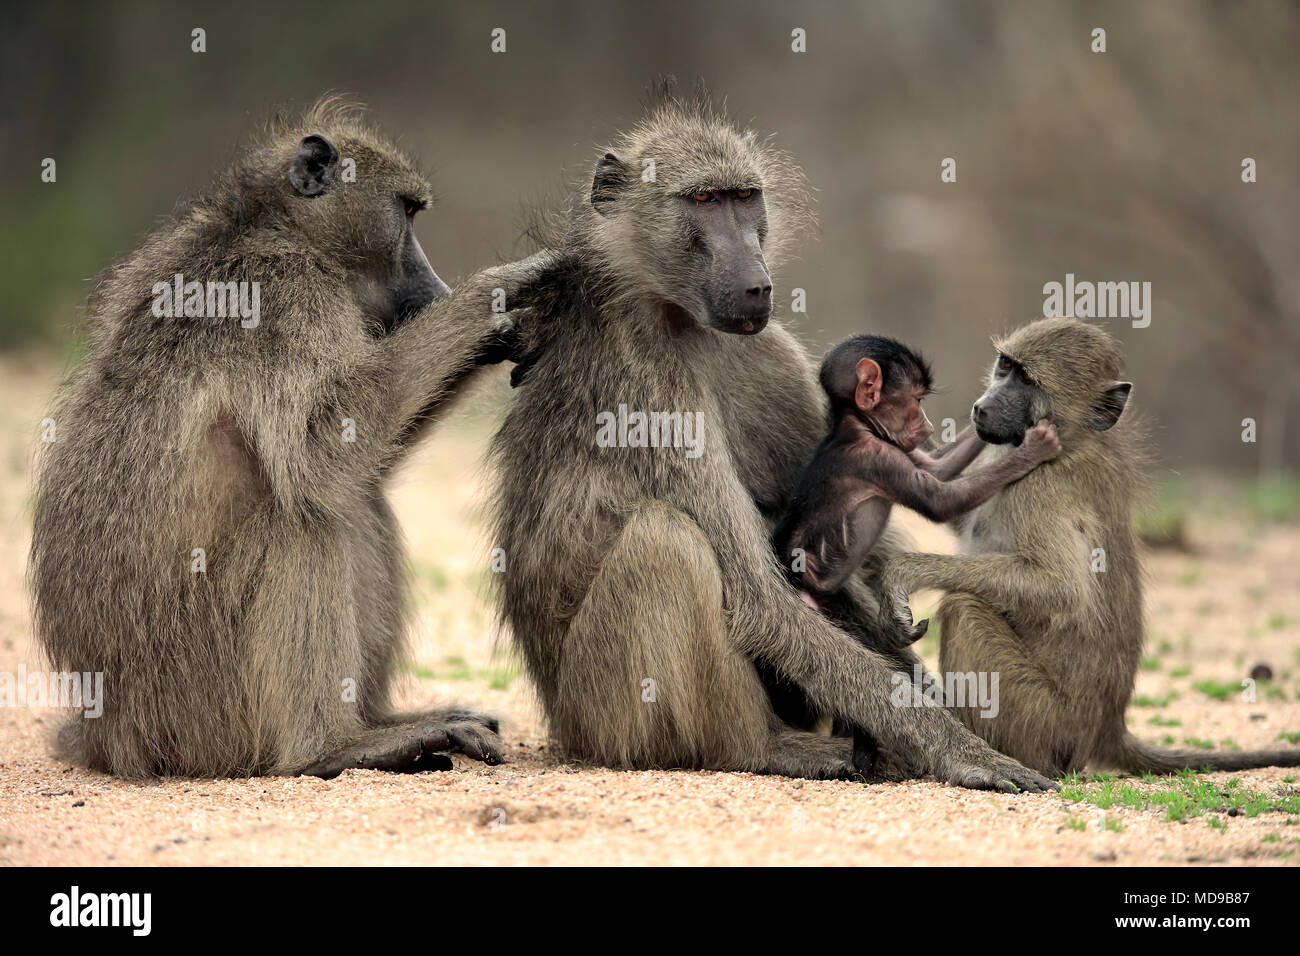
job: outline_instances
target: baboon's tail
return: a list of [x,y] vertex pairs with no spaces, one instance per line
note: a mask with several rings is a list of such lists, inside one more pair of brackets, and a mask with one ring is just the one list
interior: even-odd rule
[[1300,766],[1300,748],[1233,752],[1229,751],[1209,752],[1185,750],[1165,750],[1151,746],[1126,733],[1113,753],[1110,762],[1119,769],[1130,772],[1169,773],[1184,769],[1198,770],[1206,767],[1216,770],[1233,771],[1264,767],[1289,767]]

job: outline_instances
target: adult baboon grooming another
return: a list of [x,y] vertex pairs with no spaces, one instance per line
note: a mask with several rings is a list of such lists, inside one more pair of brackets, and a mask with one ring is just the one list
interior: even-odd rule
[[[825,428],[825,411],[810,361],[791,335],[770,319],[772,292],[765,257],[776,258],[804,217],[802,175],[782,154],[715,115],[706,103],[667,99],[598,161],[591,189],[575,202],[555,238],[565,264],[530,293],[549,338],[493,445],[500,483],[495,518],[496,543],[504,548],[503,615],[523,652],[558,743],[574,756],[618,767],[706,767],[814,777],[842,777],[853,773],[850,741],[790,729],[775,718],[755,666],[760,660],[804,691],[817,710],[863,728],[910,771],[973,787],[1040,790],[1051,783],[995,752],[938,708],[895,708],[890,705],[891,666],[805,604],[785,579],[769,544],[770,528]],[[630,425],[624,440],[597,443],[600,415],[658,415],[653,441]],[[698,445],[684,449],[673,430],[688,415]]]
[[1063,452],[955,523],[962,537],[959,556],[910,554],[894,558],[883,573],[886,590],[932,587],[949,591],[939,611],[943,673],[996,672],[1000,677],[998,713],[987,719],[974,707],[955,708],[964,723],[1000,750],[1052,777],[1097,764],[1135,772],[1207,767],[1227,770],[1300,764],[1300,749],[1227,753],[1158,750],[1131,736],[1124,723],[1144,636],[1141,573],[1129,512],[1143,482],[1144,438],[1124,411],[1132,385],[1117,380],[1122,362],[1115,341],[1101,329],[1073,319],[1037,320],[996,344],[999,353],[987,391],[974,405],[972,416],[981,439],[996,445],[981,457],[1005,457],[1037,419],[1048,418],[1057,428]]
[[401,154],[339,106],[325,101],[297,122],[281,120],[199,199],[103,275],[91,300],[92,350],[53,412],[58,439],[46,447],[37,495],[31,566],[38,633],[56,669],[105,674],[104,713],[97,719],[74,718],[60,737],[73,760],[124,775],[336,774],[349,766],[396,769],[450,767],[445,750],[496,762],[500,749],[490,719],[468,712],[390,713],[389,685],[405,629],[405,571],[397,527],[385,497],[385,482],[424,424],[440,411],[478,365],[504,357],[504,336],[494,328],[490,296],[528,270],[507,266],[475,275],[450,295],[429,265],[412,231],[412,217],[430,201],[430,187]]

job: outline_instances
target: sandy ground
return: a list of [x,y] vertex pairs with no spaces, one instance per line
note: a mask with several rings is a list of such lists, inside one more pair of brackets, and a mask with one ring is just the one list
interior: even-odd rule
[[[1300,817],[1273,812],[1248,817],[1204,816],[1170,823],[1156,810],[1113,808],[1105,814],[1052,795],[1014,796],[969,792],[931,782],[871,786],[707,772],[620,772],[576,767],[551,757],[527,682],[505,652],[495,650],[486,586],[487,548],[476,512],[481,502],[479,460],[487,431],[484,409],[510,398],[498,374],[405,471],[394,497],[410,543],[419,614],[403,694],[408,705],[456,699],[505,714],[509,763],[492,769],[458,757],[455,771],[404,776],[353,770],[330,782],[313,779],[187,780],[129,783],[72,768],[50,758],[47,740],[59,713],[48,709],[0,706],[0,863],[12,865],[208,864],[1295,864]],[[1131,707],[1129,723],[1146,740],[1191,737],[1246,748],[1277,746],[1279,732],[1300,732],[1300,527],[1254,528],[1243,520],[1196,514],[1191,529],[1195,553],[1157,553],[1148,558],[1148,650],[1154,668],[1140,672],[1137,693],[1154,699],[1176,690],[1167,707]],[[28,467],[38,426],[56,371],[48,361],[7,359],[0,369],[0,551],[0,672],[42,666],[32,640],[24,577],[30,517]],[[1258,661],[1277,671],[1283,699],[1213,699],[1191,686],[1201,680],[1238,681]],[[1210,776],[1273,794],[1295,791],[1298,771],[1268,770]],[[925,547],[947,548],[947,533],[919,521],[914,528]],[[1152,717],[1181,724],[1153,727]]]

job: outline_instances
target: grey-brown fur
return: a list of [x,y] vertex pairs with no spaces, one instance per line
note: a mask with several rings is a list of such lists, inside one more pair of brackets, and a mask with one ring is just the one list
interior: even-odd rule
[[[1143,495],[1147,440],[1131,413],[1124,413],[1115,426],[1101,431],[1087,425],[1097,397],[1120,374],[1121,358],[1117,343],[1100,328],[1070,319],[1042,319],[995,343],[1000,352],[1023,364],[1043,392],[1044,402],[1030,414],[1048,417],[1057,427],[1063,452],[958,521],[961,554],[954,556],[911,554],[896,558],[885,570],[886,587],[934,587],[949,591],[941,606],[941,672],[998,672],[999,713],[987,719],[974,706],[956,709],[963,722],[996,748],[1053,777],[1090,766],[1160,772],[1207,766],[1223,769],[1300,764],[1300,749],[1233,753],[1162,751],[1140,742],[1125,729],[1124,716],[1132,691],[1144,636],[1141,564],[1131,524],[1131,508]],[[1104,551],[1105,572],[1092,570],[1098,547]],[[1010,445],[987,448],[983,456],[1006,455]]]
[[[398,529],[385,496],[387,479],[423,424],[441,410],[498,341],[488,297],[516,274],[506,267],[478,274],[386,336],[368,321],[365,304],[384,290],[363,263],[390,261],[402,214],[395,193],[427,200],[430,186],[405,157],[360,122],[354,110],[326,100],[300,119],[277,119],[213,186],[102,276],[90,301],[91,348],[52,411],[58,440],[42,450],[31,564],[38,635],[55,669],[105,673],[105,712],[98,720],[74,716],[60,736],[69,757],[91,767],[129,776],[336,773],[349,766],[450,766],[434,753],[453,749],[496,761],[500,742],[475,714],[445,711],[400,716],[390,711],[389,688],[407,624],[405,567]],[[156,318],[150,288],[178,272],[193,280],[261,282],[261,325],[250,329],[231,318]],[[321,133],[357,164],[356,183],[339,182],[313,198],[295,194],[286,176],[301,138]],[[194,548],[206,550],[206,572],[191,571]],[[355,443],[342,441],[345,417],[355,422]],[[355,702],[344,701],[348,679],[356,683]]]
[[[554,738],[572,756],[616,767],[700,767],[839,778],[853,773],[850,741],[793,730],[775,718],[754,663],[761,660],[804,691],[815,708],[870,730],[904,773],[929,774],[966,786],[1039,788],[1049,783],[987,747],[940,709],[891,707],[891,667],[803,603],[781,573],[769,544],[770,527],[823,432],[827,412],[805,349],[775,321],[756,335],[725,334],[701,324],[697,275],[684,256],[689,238],[671,210],[684,189],[761,187],[769,210],[763,254],[774,263],[805,221],[803,180],[793,163],[769,144],[732,126],[703,101],[667,98],[608,151],[634,170],[653,157],[658,181],[630,177],[614,199],[582,189],[548,244],[560,248],[565,264],[534,292],[548,339],[492,446],[499,476],[494,543],[506,551],[501,610],[540,694]],[[702,413],[704,454],[690,459],[679,450],[596,446],[596,414],[622,403],[631,409]],[[644,700],[647,679],[654,681],[654,702]]]

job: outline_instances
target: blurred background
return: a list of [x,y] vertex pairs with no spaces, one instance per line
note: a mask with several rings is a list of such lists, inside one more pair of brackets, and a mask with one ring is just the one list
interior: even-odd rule
[[[1065,280],[1151,282],[1151,325],[1105,322],[1124,342],[1137,405],[1152,418],[1166,479],[1200,468],[1267,482],[1267,495],[1292,496],[1295,488],[1275,477],[1300,464],[1300,387],[1292,382],[1300,355],[1300,66],[1300,5],[1282,0],[1102,2],[761,2],[315,3],[25,4],[8,9],[0,53],[6,108],[1,124],[0,348],[64,356],[77,349],[80,311],[92,278],[222,166],[254,124],[274,108],[303,109],[325,90],[348,92],[369,106],[373,119],[433,170],[441,204],[418,222],[422,242],[437,270],[449,279],[524,249],[518,238],[525,205],[556,200],[568,183],[586,178],[598,145],[637,117],[644,86],[659,73],[706,81],[738,120],[770,133],[802,163],[816,192],[820,228],[777,280],[779,308],[815,354],[855,330],[899,335],[929,354],[948,393],[933,399],[932,417],[963,418],[991,356],[988,336],[1042,315],[1045,282]],[[807,289],[807,314],[788,315],[792,287]],[[491,29],[506,29],[506,53],[490,52]],[[57,183],[39,179],[44,157],[57,160]],[[1258,442],[1242,443],[1242,418],[1257,421]],[[956,159],[957,182],[940,182],[940,162]],[[206,53],[190,52],[193,28],[206,30]],[[1258,182],[1242,183],[1243,158],[1256,160]],[[791,52],[791,31],[806,30],[806,53]],[[1091,52],[1097,27],[1105,29],[1105,53]]]

